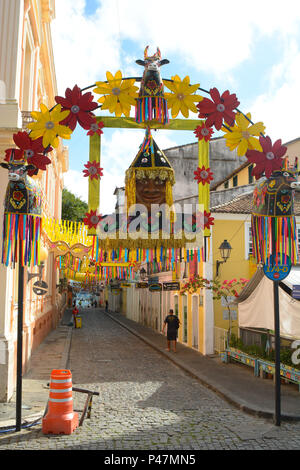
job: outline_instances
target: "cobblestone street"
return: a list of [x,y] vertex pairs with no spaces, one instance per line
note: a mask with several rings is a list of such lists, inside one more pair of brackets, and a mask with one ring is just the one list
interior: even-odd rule
[[[17,433],[0,434],[0,450],[6,450],[154,450],[187,450],[192,452],[196,450],[251,450],[300,449],[300,423],[285,422],[279,427],[275,427],[272,422],[246,414],[232,406],[175,365],[162,355],[121,326],[100,310],[90,309],[82,313],[82,328],[73,330],[71,347],[68,366],[73,375],[73,386],[90,390],[98,391],[100,395],[93,398],[91,418],[86,418],[81,426],[70,435],[44,435],[40,424]],[[86,398],[85,394],[73,392],[74,408],[81,415]],[[41,360],[47,359],[42,355]]]

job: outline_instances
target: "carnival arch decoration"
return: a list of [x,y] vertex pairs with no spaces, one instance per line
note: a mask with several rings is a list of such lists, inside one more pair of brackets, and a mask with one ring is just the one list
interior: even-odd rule
[[[14,170],[22,163],[30,176],[45,170],[50,163],[49,152],[58,146],[58,138],[70,139],[78,124],[87,131],[89,139],[89,160],[84,164],[83,177],[87,177],[89,186],[88,211],[84,220],[89,236],[93,238],[93,256],[96,263],[127,263],[127,267],[143,261],[162,262],[166,257],[171,264],[181,258],[187,262],[195,257],[206,262],[209,252],[210,228],[214,223],[210,212],[209,189],[213,176],[209,162],[209,142],[215,131],[223,131],[227,146],[232,150],[237,149],[237,156],[246,156],[249,162],[254,163],[253,174],[257,180],[263,176],[270,179],[275,171],[286,170],[287,161],[283,157],[287,150],[280,139],[274,142],[265,133],[265,125],[261,122],[254,123],[250,113],[243,113],[239,107],[240,103],[236,95],[227,90],[223,92],[214,87],[208,90],[201,87],[199,83],[192,84],[188,75],[182,79],[177,75],[167,78],[161,78],[160,68],[170,62],[166,59],[162,59],[159,47],[151,57],[146,46],[143,60],[135,61],[143,67],[143,75],[139,77],[123,77],[121,70],[114,73],[106,71],[106,80],[100,81],[81,89],[77,85],[66,89],[65,96],[55,96],[56,103],[50,110],[42,103],[39,110],[31,113],[33,121],[28,124],[29,132],[21,131],[13,135],[15,148],[6,149],[4,162]],[[105,177],[105,171],[101,166],[101,136],[106,128],[119,128],[140,129],[145,131],[144,145],[151,146],[151,129],[193,131],[198,141],[198,166],[193,173],[198,185],[199,204],[203,205],[202,226],[204,237],[204,246],[188,249],[185,243],[177,244],[171,239],[163,243],[160,238],[152,245],[135,240],[129,245],[122,239],[114,246],[101,241],[97,235],[97,228],[103,217],[98,212],[100,204],[100,180]],[[38,243],[41,231],[40,218],[38,224],[33,214],[18,211],[21,194],[20,189],[10,187],[6,200],[3,230],[2,263],[13,266],[19,255],[23,265],[39,264]],[[273,212],[253,217],[253,244],[258,262],[265,261],[268,257],[274,236],[273,223],[276,218],[276,233],[279,249],[283,245],[293,265],[297,262],[297,243],[294,214],[290,210],[286,216],[283,211],[279,217]],[[25,256],[19,249],[18,237],[22,238],[25,251],[34,243],[34,256]],[[131,200],[136,190],[131,179],[126,188],[126,197]],[[97,109],[109,111],[109,116],[94,115]],[[197,119],[189,119],[190,112],[198,114]],[[95,102],[91,89],[100,98]],[[135,112],[134,118],[130,116],[133,108]],[[68,253],[73,250],[66,246]],[[257,207],[257,191],[255,202]],[[183,118],[177,118],[180,113]]]

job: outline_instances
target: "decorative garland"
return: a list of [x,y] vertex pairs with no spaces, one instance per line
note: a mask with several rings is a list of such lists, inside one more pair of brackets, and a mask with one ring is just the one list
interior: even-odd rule
[[[182,81],[177,74],[170,79],[162,79],[163,84],[171,91],[155,103],[150,99],[141,100],[134,82],[142,82],[142,77],[123,77],[120,70],[113,75],[109,70],[106,74],[107,81],[100,81],[81,90],[76,84],[73,89],[67,88],[64,96],[55,96],[56,105],[49,109],[42,103],[39,110],[31,113],[34,121],[27,125],[30,132],[19,132],[12,137],[17,147],[14,151],[14,157],[16,161],[24,159],[36,167],[31,174],[35,174],[40,170],[45,170],[51,162],[47,155],[59,145],[59,138],[70,139],[78,123],[89,135],[102,134],[103,123],[97,121],[94,112],[100,108],[118,116],[129,117],[132,106],[135,106],[136,122],[144,122],[154,117],[157,121],[168,123],[168,108],[174,118],[181,112],[185,118],[189,118],[189,112],[198,113],[198,117],[205,120],[193,130],[197,138],[206,142],[210,140],[215,129],[224,131],[224,137],[230,150],[237,149],[238,156],[245,155],[250,163],[254,163],[253,174],[257,180],[264,174],[269,178],[273,171],[284,166],[283,156],[287,150],[280,139],[273,143],[270,137],[264,135],[265,127],[262,122],[252,123],[250,112],[245,114],[237,108],[240,104],[238,97],[227,90],[221,93],[217,88],[211,88],[209,91],[199,87],[199,84],[190,84],[190,79],[187,75]],[[197,184],[208,185],[213,179],[209,167],[201,166],[194,173]],[[98,179],[103,176],[102,169],[97,162],[89,163],[83,171],[85,177]],[[86,213],[85,223],[96,227],[102,217],[94,213]],[[96,103],[91,92],[84,92],[92,87],[95,94],[101,95]],[[7,220],[3,243],[6,247],[8,243]],[[214,222],[209,211],[205,215],[211,226]],[[5,151],[5,160],[9,161],[12,148]],[[197,89],[207,94],[209,98],[196,94]],[[159,49],[156,55],[160,59]]]

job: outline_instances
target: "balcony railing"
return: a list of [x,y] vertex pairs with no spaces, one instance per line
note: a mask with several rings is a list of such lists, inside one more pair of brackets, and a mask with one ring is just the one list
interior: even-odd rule
[[22,119],[22,129],[26,130],[30,130],[27,127],[28,123],[33,122],[34,120],[31,115],[31,112],[29,111],[21,111]]

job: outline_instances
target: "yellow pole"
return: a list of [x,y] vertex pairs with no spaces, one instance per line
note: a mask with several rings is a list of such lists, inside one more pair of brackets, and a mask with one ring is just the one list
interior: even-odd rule
[[[198,165],[201,169],[203,165],[207,169],[209,166],[209,143],[203,139],[198,141]],[[210,185],[208,184],[202,185],[204,184],[200,183],[198,185],[199,205],[203,205],[203,210],[210,213]],[[204,235],[209,237],[211,233],[209,228],[204,228]]]
[[[88,205],[88,209],[89,213],[92,210],[98,212],[99,205],[100,201],[100,179],[93,178],[93,179],[89,178]],[[89,149],[89,161],[91,162],[95,161],[100,164],[101,160],[101,136],[96,133],[92,136],[90,136]],[[96,235],[96,228],[92,228],[88,230],[88,235]]]

